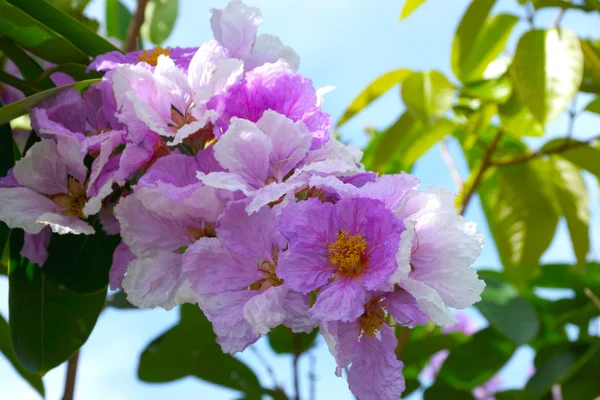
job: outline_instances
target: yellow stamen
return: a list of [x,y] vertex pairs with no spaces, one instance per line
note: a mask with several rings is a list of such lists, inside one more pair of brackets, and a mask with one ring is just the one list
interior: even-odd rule
[[279,286],[283,284],[283,280],[276,276],[276,268],[278,260],[278,250],[275,248],[273,256],[273,261],[272,263],[268,261],[263,261],[259,264],[259,268],[265,277],[266,281],[270,283],[272,287],[273,286]]
[[381,298],[374,298],[369,301],[364,307],[364,313],[359,319],[359,323],[362,334],[373,336],[375,336],[376,332],[378,331],[385,321],[385,315],[384,311],[380,302]]
[[328,244],[329,261],[338,267],[338,271],[346,275],[357,275],[361,273],[365,265],[365,257],[367,245],[364,235],[360,234],[354,235],[350,235],[349,230],[340,230],[336,235],[338,239],[334,242]]
[[80,197],[75,197],[72,202],[70,209],[70,212],[74,215],[78,216],[80,218],[85,218],[85,216],[83,213],[83,209],[88,199],[84,196],[78,196]]
[[147,63],[153,66],[156,66],[160,55],[170,56],[170,48],[163,48],[159,46],[150,50],[146,50],[141,53],[138,58],[139,60]]

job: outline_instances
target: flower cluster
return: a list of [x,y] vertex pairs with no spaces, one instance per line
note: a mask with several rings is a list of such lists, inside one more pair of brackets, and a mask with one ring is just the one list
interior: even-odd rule
[[338,377],[347,366],[350,390],[361,399],[398,399],[404,389],[403,364],[396,356],[395,325],[410,327],[432,321],[446,327],[457,322],[448,307],[462,309],[478,301],[484,285],[471,266],[482,249],[482,237],[473,224],[454,212],[454,197],[444,190],[418,190],[419,181],[408,174],[378,176],[363,169],[360,151],[330,136],[331,118],[320,109],[322,91],[314,88],[310,80],[296,73],[300,58],[276,37],[256,34],[261,18],[259,10],[234,0],[224,10],[213,10],[211,23],[215,38],[197,49],[159,48],[128,54],[110,53],[96,59],[89,67],[106,73],[103,79],[83,93],[68,89],[31,111],[32,126],[41,138],[0,182],[0,219],[13,228],[23,228],[27,235],[22,255],[43,266],[52,234],[94,234],[98,222],[107,234],[119,234],[123,240],[114,253],[109,285],[123,289],[134,306],[171,308],[185,302],[197,303],[211,323],[224,352],[238,353],[281,323],[295,332],[308,332],[319,327],[336,360]]

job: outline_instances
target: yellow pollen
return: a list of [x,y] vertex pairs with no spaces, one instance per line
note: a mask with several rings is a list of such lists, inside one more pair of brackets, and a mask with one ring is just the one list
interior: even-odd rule
[[274,248],[273,257],[273,262],[267,261],[262,261],[259,265],[259,269],[263,274],[265,276],[265,280],[272,286],[279,286],[283,284],[283,280],[276,276],[276,269],[278,261],[278,250]]
[[156,66],[160,55],[170,56],[170,48],[163,48],[159,46],[150,50],[146,50],[141,53],[138,58],[139,60],[147,63],[153,66]]
[[374,298],[367,303],[364,307],[364,313],[359,319],[360,328],[362,333],[366,335],[375,336],[376,332],[378,331],[385,321],[385,315],[384,311],[380,302],[381,298]]
[[328,250],[330,262],[337,266],[339,272],[348,275],[356,275],[362,272],[365,265],[365,257],[367,245],[364,235],[360,234],[354,235],[350,235],[348,230],[341,230],[336,234],[337,240],[332,243],[328,243]]
[[85,218],[85,216],[83,213],[83,209],[88,199],[84,196],[80,196],[73,199],[70,209],[73,215],[77,215],[80,218]]

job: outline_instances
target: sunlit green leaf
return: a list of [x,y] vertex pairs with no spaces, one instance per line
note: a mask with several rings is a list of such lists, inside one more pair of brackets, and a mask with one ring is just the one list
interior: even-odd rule
[[45,392],[44,385],[40,376],[24,368],[20,363],[13,348],[9,326],[5,319],[0,314],[0,351],[19,374],[24,379],[43,397]]
[[28,97],[0,108],[0,124],[6,123],[27,113],[29,109],[35,106],[45,99],[56,95],[61,90],[68,88],[73,88],[81,91],[86,89],[93,83],[100,81],[100,79],[98,78],[72,83],[40,92]]
[[167,39],[171,32],[176,22],[178,11],[178,0],[150,0],[146,9],[145,20],[146,21],[142,29],[143,36],[158,46]]
[[552,29],[550,30],[533,30],[526,33],[520,39],[514,56],[513,65],[516,88],[522,103],[529,108],[538,121],[546,123],[551,121],[567,108],[581,83],[583,74],[583,56],[579,41],[576,35],[567,29]]
[[458,389],[469,390],[485,382],[495,375],[498,371],[510,358],[515,350],[515,346],[510,340],[491,328],[487,328],[474,334],[470,340],[452,349],[449,356],[445,361],[440,370],[438,376],[441,380]]
[[405,69],[398,69],[386,73],[380,76],[373,81],[364,89],[359,94],[352,102],[344,112],[337,124],[338,127],[340,127],[355,115],[394,86],[405,81],[411,74],[411,70]]
[[406,18],[411,14],[427,0],[405,0],[405,2],[400,15],[399,20],[400,21],[401,21]]
[[543,136],[544,132],[544,125],[536,119],[529,109],[522,104],[516,92],[514,92],[506,103],[499,106],[499,115],[502,129],[513,137],[539,136]]
[[512,82],[508,77],[504,76],[498,79],[481,81],[468,84],[461,90],[464,95],[487,101],[493,102],[499,104],[505,103],[511,96],[513,88]]
[[598,114],[600,114],[600,97],[597,97],[591,101],[590,102],[585,108],[585,110]]
[[584,57],[584,68],[583,79],[581,85],[581,90],[585,92],[600,93],[600,41],[596,40],[579,40]]
[[427,71],[425,72],[413,72],[405,81],[401,90],[402,98],[407,108],[422,119],[427,121],[444,116],[446,112],[451,109],[455,93],[454,87],[442,73],[438,71]]
[[126,40],[127,31],[132,18],[132,15],[128,8],[124,6],[120,0],[106,0],[106,24],[107,36],[114,37],[122,41]]
[[568,226],[574,251],[578,261],[581,265],[585,263],[590,244],[589,237],[589,226],[590,220],[589,201],[587,188],[581,174],[580,170],[568,161],[558,156],[552,156],[551,160],[553,164],[553,172],[552,176],[555,184],[557,198]]
[[600,178],[600,156],[600,147],[596,146],[591,146],[582,142],[579,142],[573,139],[555,139],[546,143],[542,148],[543,151],[547,151],[561,149],[568,147],[568,150],[561,150],[559,156],[586,170]]

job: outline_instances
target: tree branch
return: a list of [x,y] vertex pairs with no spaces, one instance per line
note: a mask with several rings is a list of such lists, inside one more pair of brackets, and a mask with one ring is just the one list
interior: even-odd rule
[[79,354],[79,349],[69,360],[67,365],[67,369],[65,381],[64,391],[63,395],[62,400],[74,400],[74,393],[76,377],[78,364]]
[[316,359],[315,355],[311,353],[309,356],[310,365],[308,379],[309,379],[310,395],[309,399],[312,400],[316,400],[316,379],[317,379],[315,371],[316,367]]
[[145,18],[145,10],[149,0],[137,0],[137,7],[128,28],[124,50],[127,52],[131,52],[137,50],[138,46],[138,41],[140,33],[141,26],[143,25]]
[[255,346],[256,345],[251,345],[250,349],[255,355],[259,361],[267,371],[271,378],[272,378],[274,386],[277,388],[280,386],[277,380],[277,378],[275,374],[273,369],[266,360]]
[[562,153],[562,152],[580,147],[586,146],[595,141],[600,139],[600,135],[585,141],[567,140],[561,145],[551,149],[543,150],[541,149],[526,155],[518,157],[502,160],[503,159],[490,161],[490,166],[500,167],[521,164],[525,163],[533,159],[543,156]]
[[600,300],[589,288],[585,288],[584,290],[584,294],[591,300],[596,307],[600,310]]
[[440,150],[441,154],[449,169],[450,173],[455,185],[457,192],[461,192],[463,189],[463,184],[462,179],[454,161],[449,151],[446,140],[444,140],[441,144]]
[[492,140],[489,146],[485,148],[482,158],[482,161],[480,166],[476,173],[472,182],[468,187],[466,193],[463,197],[461,203],[458,208],[458,213],[463,216],[469,203],[478,186],[480,184],[484,174],[491,165],[491,158],[496,148],[503,133],[501,129],[498,129],[497,133]]
[[300,349],[301,343],[301,336],[295,333],[292,337],[292,345],[294,354],[293,361],[293,376],[295,397],[293,398],[296,400],[300,400],[299,378],[299,374],[298,363],[301,353]]

